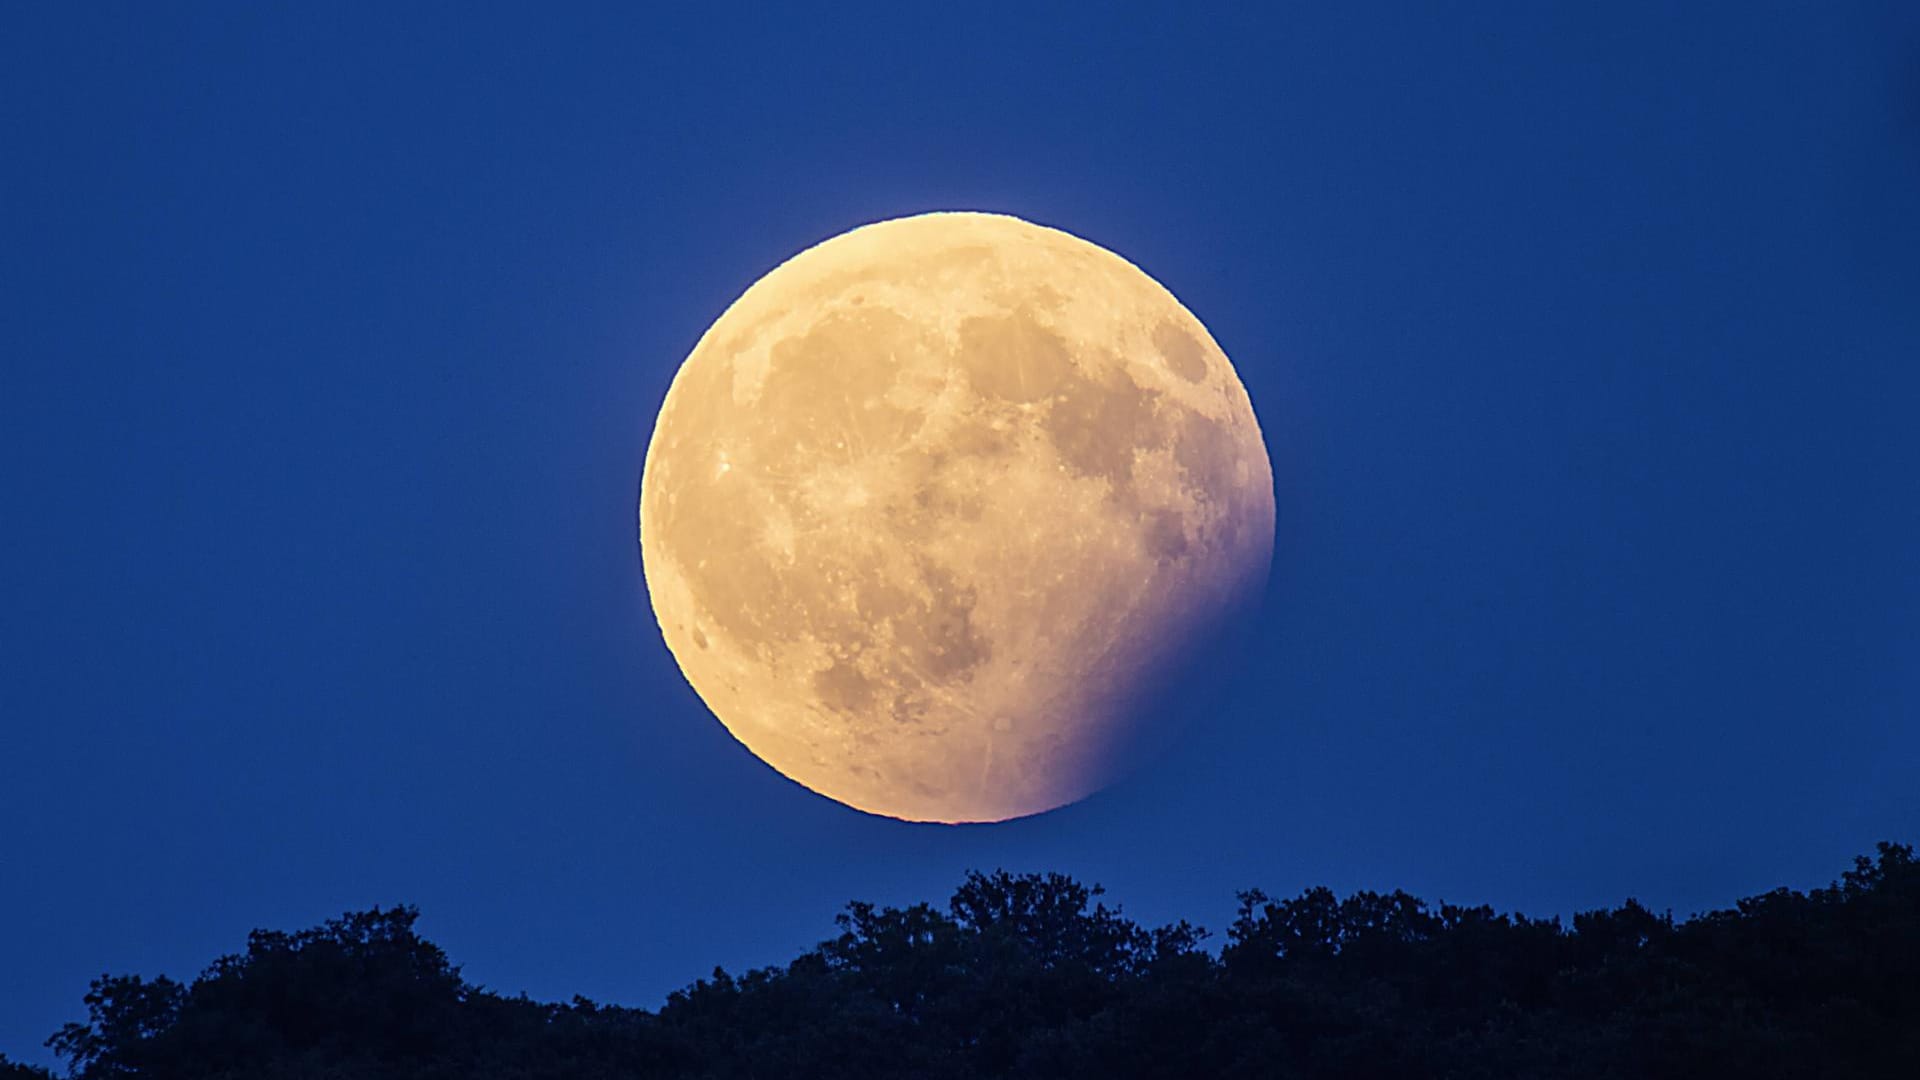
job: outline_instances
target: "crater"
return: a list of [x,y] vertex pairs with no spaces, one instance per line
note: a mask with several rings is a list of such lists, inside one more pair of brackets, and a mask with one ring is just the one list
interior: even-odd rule
[[1165,321],[1157,327],[1153,336],[1154,343],[1169,368],[1178,376],[1190,382],[1198,382],[1204,378],[1208,369],[1204,347],[1194,335],[1173,321]]

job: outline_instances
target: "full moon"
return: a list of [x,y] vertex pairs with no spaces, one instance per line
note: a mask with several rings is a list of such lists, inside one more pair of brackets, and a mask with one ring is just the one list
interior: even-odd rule
[[954,823],[1004,820],[1061,807],[1105,786],[1163,748],[1181,725],[1188,685],[1220,678],[1205,666],[1257,602],[1271,563],[1275,514],[1270,461],[1246,390],[1206,327],[1164,288],[1124,258],[1070,234],[1000,214],[933,213],[860,227],[803,251],[758,280],[707,330],[672,381],[648,446],[638,512],[645,582],[666,643],[693,688],[732,735],[773,768],[817,793],[879,816]]

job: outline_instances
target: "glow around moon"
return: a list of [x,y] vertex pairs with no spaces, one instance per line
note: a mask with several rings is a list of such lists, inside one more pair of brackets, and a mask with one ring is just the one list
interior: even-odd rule
[[639,510],[644,573],[664,639],[693,687],[731,733],[773,768],[815,791],[864,811],[913,820],[991,822],[1072,803],[1109,782],[1172,734],[1179,721],[1178,678],[1193,671],[1194,651],[1245,612],[1266,582],[1275,516],[1270,464],[1245,388],[1204,326],[1161,286],[1121,257],[1068,234],[1001,215],[942,212],[865,226],[810,248],[757,281],[704,335],[671,384],[648,449]]

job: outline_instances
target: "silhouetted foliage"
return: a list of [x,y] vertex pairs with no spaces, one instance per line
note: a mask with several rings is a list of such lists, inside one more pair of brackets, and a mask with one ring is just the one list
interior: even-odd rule
[[52,1074],[43,1068],[35,1067],[13,1062],[5,1054],[0,1054],[0,1080],[53,1080]]
[[[838,919],[839,934],[781,967],[713,974],[670,996],[660,1011],[503,998],[467,983],[441,950],[415,934],[416,911],[405,907],[356,913],[297,934],[254,932],[244,953],[219,959],[191,984],[123,975],[98,979],[84,1000],[89,1016],[48,1040],[79,1078],[318,1080],[692,1078],[1263,1077],[1911,1077],[1920,1076],[1920,865],[1910,847],[1884,844],[1830,887],[1804,894],[1781,889],[1679,924],[1634,902],[1562,923],[1365,891],[1342,899],[1321,888],[1282,901],[1247,891],[1218,957],[1202,949],[1205,932],[1185,923],[1145,929],[1101,901],[1101,891],[1059,875],[970,874],[945,907],[851,904]],[[0,1058],[0,1080],[46,1076]]]

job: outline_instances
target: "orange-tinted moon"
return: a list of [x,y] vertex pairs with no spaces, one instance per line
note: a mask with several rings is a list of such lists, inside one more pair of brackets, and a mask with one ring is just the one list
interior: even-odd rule
[[873,814],[940,822],[996,821],[1060,807],[1106,785],[1178,723],[1163,690],[1194,663],[1193,648],[1243,612],[1263,588],[1273,547],[1274,507],[1270,462],[1245,387],[1205,327],[1158,283],[1119,256],[1069,234],[1002,215],[940,212],[861,227],[804,251],[761,278],[708,329],[671,384],[648,447],[638,516],[645,578],[666,643],[695,690],[734,736],[775,769],[814,791]]

